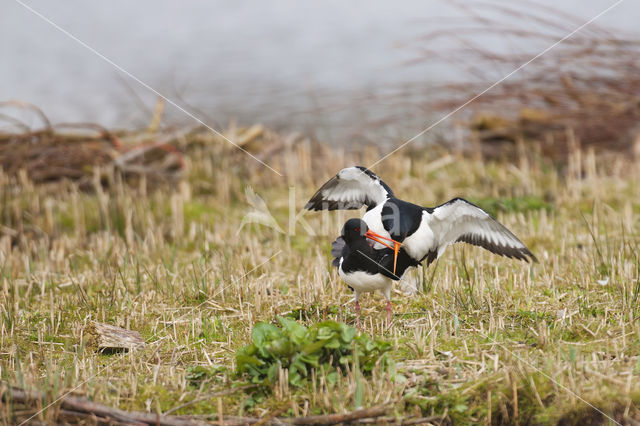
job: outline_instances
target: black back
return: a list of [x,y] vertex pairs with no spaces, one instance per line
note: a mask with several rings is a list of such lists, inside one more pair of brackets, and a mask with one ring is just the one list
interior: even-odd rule
[[394,197],[390,197],[384,204],[381,213],[382,224],[389,233],[392,239],[401,242],[408,236],[414,233],[420,225],[422,218],[423,211],[428,211],[432,210],[421,206],[404,201]]

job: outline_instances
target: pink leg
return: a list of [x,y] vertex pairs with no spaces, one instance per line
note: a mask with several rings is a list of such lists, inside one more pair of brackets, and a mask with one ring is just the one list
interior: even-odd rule
[[392,311],[391,305],[391,301],[389,300],[388,299],[386,307],[387,313],[387,326],[389,326],[391,321],[391,309]]
[[359,301],[357,300],[355,301],[355,305],[356,319],[357,329],[360,329],[360,308]]

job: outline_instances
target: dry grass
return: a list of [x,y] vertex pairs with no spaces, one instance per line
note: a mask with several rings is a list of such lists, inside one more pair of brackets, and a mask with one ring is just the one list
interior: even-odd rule
[[[542,262],[532,267],[465,246],[452,247],[430,270],[419,269],[408,278],[421,290],[415,295],[394,292],[395,317],[389,329],[384,328],[383,301],[377,294],[363,299],[363,332],[382,336],[394,344],[395,371],[376,370],[366,378],[351,372],[331,385],[320,371],[300,390],[281,382],[264,399],[246,389],[218,398],[201,397],[245,383],[233,373],[235,351],[249,342],[253,324],[287,314],[309,325],[325,318],[354,323],[350,292],[330,266],[329,246],[345,219],[358,213],[306,214],[304,218],[320,235],[310,236],[299,222],[291,234],[251,223],[238,230],[250,208],[244,193],[248,185],[262,198],[281,229],[290,231],[289,205],[293,202],[296,214],[319,184],[345,164],[371,164],[379,155],[374,150],[348,156],[299,141],[281,144],[277,152],[262,156],[286,176],[281,178],[214,138],[198,132],[182,147],[187,174],[176,186],[149,188],[144,180],[128,186],[112,168],[96,170],[90,191],[82,191],[70,180],[35,186],[25,173],[0,175],[1,210],[0,269],[0,377],[11,384],[48,392],[52,398],[67,390],[119,408],[162,413],[197,398],[202,399],[173,414],[238,415],[297,415],[351,411],[361,397],[364,407],[390,402],[396,417],[438,414],[453,422],[528,423],[606,421],[590,404],[619,421],[640,420],[640,258],[640,168],[621,159],[601,165],[593,154],[572,153],[567,174],[561,175],[540,160],[523,154],[517,164],[486,163],[448,156],[446,152],[418,151],[408,156],[394,155],[375,169],[405,199],[430,206],[461,194],[490,209],[525,241]],[[83,331],[92,319],[139,331],[148,347],[131,353],[103,355],[84,347]],[[8,423],[34,415],[39,407],[1,406],[0,417]],[[34,418],[53,423],[59,414],[55,404]],[[202,381],[191,380],[196,366],[207,367]],[[256,153],[264,152],[264,143],[257,143]]]
[[[481,150],[488,158],[514,158],[519,144],[524,143],[531,149],[539,150],[543,156],[564,162],[576,144],[599,151],[615,151],[640,158],[640,104],[637,94],[640,89],[640,34],[623,32],[620,28],[602,26],[597,20],[573,35],[574,30],[585,23],[586,18],[577,11],[566,12],[563,8],[540,4],[534,1],[514,3],[482,1],[472,3],[452,0],[449,4],[461,10],[463,16],[454,20],[435,17],[427,21],[425,27],[432,29],[406,44],[406,48],[415,56],[409,64],[430,65],[437,64],[463,75],[461,80],[431,87],[428,81],[419,83],[409,91],[390,96],[385,101],[410,109],[420,118],[436,113],[433,121],[471,100],[475,100],[454,116],[457,123],[453,130],[461,135],[453,142],[450,136],[443,136],[441,141],[446,147],[455,142],[459,149]],[[377,124],[402,123],[406,121],[406,111],[397,107],[395,114]],[[433,140],[437,131],[427,135]]]

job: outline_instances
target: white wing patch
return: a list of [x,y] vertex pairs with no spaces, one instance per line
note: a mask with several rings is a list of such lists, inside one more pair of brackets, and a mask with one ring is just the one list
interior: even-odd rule
[[358,209],[365,205],[371,207],[383,203],[391,193],[387,186],[374,174],[368,170],[359,168],[354,166],[342,170],[334,177],[325,183],[314,195],[304,207],[309,210],[317,210]]
[[527,261],[531,260],[538,261],[529,250],[514,234],[483,210],[465,200],[457,198],[435,208],[428,218],[428,224],[435,236],[435,246],[431,249],[437,249],[438,257],[443,253],[447,246],[456,242],[465,242],[482,247],[496,254]]
[[434,246],[437,246],[438,241],[429,221],[429,213],[423,210],[421,223],[416,231],[404,239],[403,244],[405,251],[414,259],[421,259],[429,253],[429,252],[434,250]]

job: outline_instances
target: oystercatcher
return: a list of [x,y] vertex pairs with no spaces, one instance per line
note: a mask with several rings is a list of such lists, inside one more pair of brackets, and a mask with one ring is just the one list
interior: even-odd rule
[[407,268],[414,265],[413,261],[402,252],[398,259],[396,273],[392,272],[393,265],[395,260],[393,250],[389,248],[375,249],[367,239],[386,245],[379,235],[369,230],[367,224],[363,220],[355,218],[347,221],[342,229],[341,235],[332,244],[333,265],[338,267],[339,274],[354,292],[357,328],[360,324],[360,312],[359,297],[360,293],[379,291],[387,298],[387,324],[390,324],[391,316],[391,305],[390,294],[393,281],[398,281]]
[[368,207],[362,219],[378,238],[374,245],[374,249],[382,249],[393,244],[394,258],[392,272],[396,273],[398,253],[403,250],[415,266],[426,260],[427,266],[442,254],[448,245],[458,242],[464,242],[482,247],[496,254],[529,262],[537,260],[531,251],[509,230],[481,208],[461,198],[456,198],[436,207],[424,207],[401,200],[395,197],[390,187],[371,171],[361,166],[356,166],[343,169],[319,189],[304,207],[309,210],[360,209],[363,205]]

